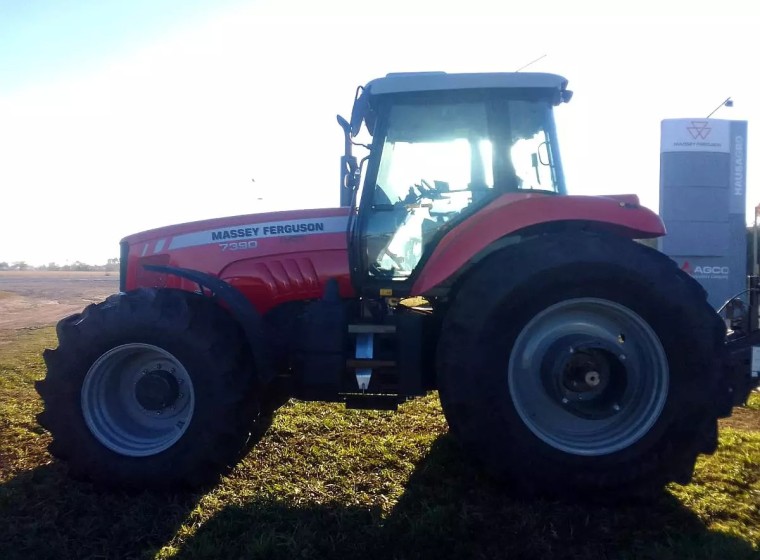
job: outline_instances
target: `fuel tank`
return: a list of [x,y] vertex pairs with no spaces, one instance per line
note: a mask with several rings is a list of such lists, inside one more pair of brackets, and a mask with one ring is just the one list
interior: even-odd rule
[[131,290],[140,287],[169,287],[196,291],[198,286],[186,279],[146,270],[144,265],[156,265],[186,268],[217,276],[240,290],[261,314],[284,302],[317,298],[322,295],[323,287],[328,278],[336,278],[342,296],[353,296],[348,263],[348,207],[253,214],[207,220],[164,227],[127,236],[122,241],[122,260],[126,259],[127,265],[122,264],[122,290]]

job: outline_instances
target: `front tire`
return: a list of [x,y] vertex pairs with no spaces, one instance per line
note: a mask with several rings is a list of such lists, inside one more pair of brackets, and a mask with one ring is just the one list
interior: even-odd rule
[[539,236],[489,257],[465,279],[445,318],[438,353],[439,386],[443,409],[451,429],[471,455],[497,477],[530,494],[605,499],[652,496],[670,482],[688,483],[698,454],[713,452],[717,445],[716,373],[725,331],[721,321],[706,302],[703,289],[664,255],[631,241],[613,236],[578,233]]
[[258,391],[249,351],[240,328],[226,311],[208,298],[179,290],[143,289],[114,296],[58,323],[59,348],[45,351],[44,357],[48,370],[46,378],[36,384],[46,407],[37,419],[53,436],[50,453],[67,461],[72,475],[109,487],[168,489],[192,487],[212,483],[240,459],[259,414]]

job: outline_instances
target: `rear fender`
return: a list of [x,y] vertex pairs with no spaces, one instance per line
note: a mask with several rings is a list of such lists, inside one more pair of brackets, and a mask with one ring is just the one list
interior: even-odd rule
[[555,231],[559,228],[573,228],[611,233],[633,239],[655,238],[666,234],[665,226],[659,216],[650,210],[639,205],[636,195],[601,197],[571,196],[545,196],[526,193],[504,195],[449,231],[438,244],[415,280],[412,289],[412,294],[418,295],[437,296],[445,295],[455,280],[468,268],[498,248],[517,242],[526,235],[534,235],[547,231]]

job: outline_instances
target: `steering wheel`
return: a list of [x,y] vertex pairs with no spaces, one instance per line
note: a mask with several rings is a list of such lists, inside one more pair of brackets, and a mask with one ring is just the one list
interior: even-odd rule
[[420,183],[417,187],[421,194],[421,195],[431,199],[437,199],[441,198],[441,194],[437,188],[429,184],[425,179],[421,179]]

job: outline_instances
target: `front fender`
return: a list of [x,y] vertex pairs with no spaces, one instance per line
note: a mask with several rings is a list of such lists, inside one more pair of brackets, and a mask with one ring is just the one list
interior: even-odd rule
[[195,270],[177,267],[154,265],[144,265],[145,269],[155,272],[159,272],[187,279],[209,290],[227,306],[228,310],[243,330],[251,351],[256,367],[256,373],[260,381],[266,383],[272,380],[275,373],[264,334],[263,320],[256,309],[239,290],[217,277]]
[[551,196],[534,193],[504,194],[475,214],[449,231],[438,244],[415,280],[412,289],[412,295],[435,295],[435,290],[454,276],[474,259],[486,252],[489,246],[502,238],[536,226],[558,223],[590,223],[596,230],[606,230],[635,239],[660,237],[666,233],[665,227],[659,216],[647,208],[640,206],[636,195],[606,196]]

